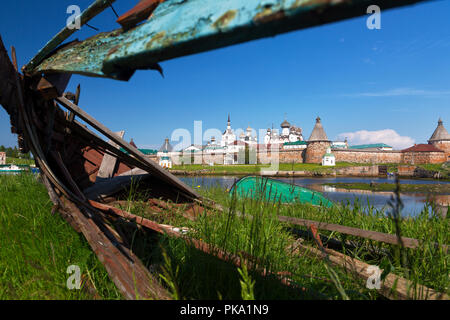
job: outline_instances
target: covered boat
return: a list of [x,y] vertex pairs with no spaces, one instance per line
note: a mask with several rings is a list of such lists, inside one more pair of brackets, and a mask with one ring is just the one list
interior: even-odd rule
[[285,203],[308,203],[313,205],[329,207],[334,206],[334,203],[324,197],[321,193],[302,187],[277,180],[264,177],[252,176],[247,176],[235,182],[235,183],[230,190],[230,196],[236,195],[240,198],[247,198],[269,200],[269,201]]

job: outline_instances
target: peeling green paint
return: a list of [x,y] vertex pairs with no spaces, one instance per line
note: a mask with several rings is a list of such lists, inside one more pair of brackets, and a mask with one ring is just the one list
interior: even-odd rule
[[[51,72],[64,72],[126,80],[138,69],[147,69],[159,62],[179,57],[202,52],[291,31],[310,27],[366,14],[367,7],[372,4],[373,0],[231,0],[223,1],[201,0],[167,0],[158,6],[150,20],[128,31],[120,29],[107,33],[102,33],[73,46],[61,49],[32,70],[34,73]],[[383,10],[429,0],[378,0],[378,4]]]

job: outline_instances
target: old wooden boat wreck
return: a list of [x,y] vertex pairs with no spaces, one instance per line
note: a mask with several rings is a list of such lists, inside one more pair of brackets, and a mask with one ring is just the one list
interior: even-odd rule
[[[168,292],[134,254],[113,222],[118,219],[132,220],[145,228],[174,237],[180,237],[199,250],[213,253],[208,244],[185,236],[177,230],[150,220],[138,217],[109,205],[135,179],[139,180],[141,188],[147,189],[150,202],[163,209],[166,201],[187,206],[185,211],[193,215],[205,206],[216,206],[149,159],[138,150],[84,111],[79,105],[80,87],[73,93],[65,91],[72,73],[128,81],[137,69],[161,70],[158,63],[167,60],[295,30],[323,24],[366,14],[373,1],[361,0],[264,0],[240,0],[222,1],[200,0],[143,0],[118,20],[118,30],[99,34],[84,41],[63,42],[77,30],[64,28],[42,48],[28,64],[19,69],[14,48],[10,51],[11,59],[0,38],[0,103],[10,115],[12,132],[18,135],[18,142],[21,153],[32,152],[54,207],[77,231],[82,233],[125,298],[130,299],[143,298],[170,299]],[[371,232],[365,233],[351,228],[280,217],[290,223],[346,233],[397,244],[396,236]],[[81,14],[81,25],[86,25],[92,18],[111,6],[114,0],[97,0]],[[421,0],[376,1],[382,10],[415,3]],[[405,238],[403,242],[406,246],[417,247],[418,241]],[[229,259],[230,255],[215,249],[215,254],[222,259]],[[233,263],[239,265],[240,259],[232,256]]]

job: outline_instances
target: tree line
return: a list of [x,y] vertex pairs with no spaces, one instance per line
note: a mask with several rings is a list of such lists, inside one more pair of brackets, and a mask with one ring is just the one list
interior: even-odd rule
[[6,157],[13,158],[28,159],[32,159],[31,153],[29,152],[25,154],[20,153],[20,152],[16,145],[14,148],[10,147],[5,147],[4,145],[0,145],[0,152],[4,152],[6,153]]

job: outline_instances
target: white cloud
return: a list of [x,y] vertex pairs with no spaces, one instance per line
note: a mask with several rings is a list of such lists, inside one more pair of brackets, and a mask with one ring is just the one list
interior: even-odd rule
[[348,94],[344,94],[344,96],[355,97],[384,97],[407,96],[423,96],[430,97],[435,96],[450,95],[450,90],[445,90],[441,91],[437,90],[428,90],[408,88],[397,88],[391,90],[376,92],[368,92]]
[[385,129],[381,130],[375,131],[360,130],[362,131],[350,132],[342,133],[338,135],[338,139],[341,140],[347,138],[350,145],[369,144],[379,143],[383,143],[387,144],[391,146],[395,149],[404,149],[409,147],[413,145],[415,141],[413,138],[406,136],[400,136],[395,130],[391,129]]

